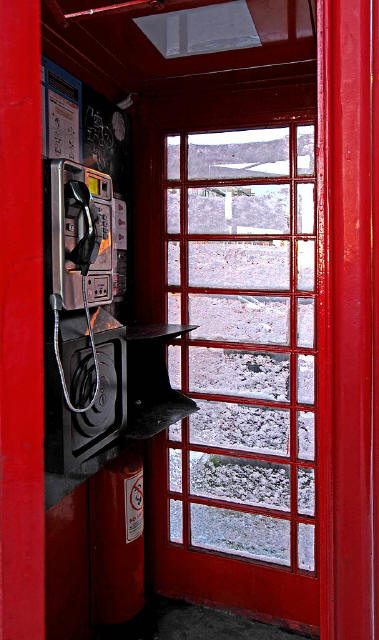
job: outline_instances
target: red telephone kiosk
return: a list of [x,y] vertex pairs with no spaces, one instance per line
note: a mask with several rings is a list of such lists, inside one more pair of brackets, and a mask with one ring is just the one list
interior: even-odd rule
[[[117,236],[117,226],[127,230],[126,209],[119,210],[120,197],[114,198],[112,177],[72,160],[45,160],[44,173],[45,215],[45,294],[49,294],[45,306],[45,425],[45,453],[47,522],[54,529],[66,502],[70,511],[73,491],[87,479],[88,504],[80,518],[88,518],[87,544],[89,548],[88,569],[91,578],[86,596],[93,612],[87,624],[115,627],[133,618],[142,611],[145,601],[143,483],[143,448],[140,442],[196,409],[194,402],[171,388],[165,361],[165,341],[190,330],[191,326],[173,325],[122,325],[120,321],[126,314],[127,298],[119,290],[120,277],[127,278],[121,270],[126,261],[120,259],[123,245]],[[47,599],[48,618],[47,637],[66,637],[70,627],[60,620],[66,609],[57,596],[65,586],[57,586],[56,570],[61,561],[56,557],[57,541],[51,540],[52,557],[47,564],[47,579],[53,581]],[[70,567],[72,563],[67,555],[62,559]],[[66,539],[67,529],[62,526],[62,534]],[[60,70],[54,65],[55,76]]]
[[[322,0],[280,3],[167,0],[161,3],[43,1],[41,14],[36,4],[17,0],[1,9],[0,68],[3,89],[0,119],[3,230],[0,388],[2,463],[1,526],[1,636],[15,640],[87,638],[128,621],[144,604],[144,584],[151,592],[232,611],[297,631],[320,632],[322,640],[373,640],[377,635],[377,393],[377,251],[377,3]],[[58,290],[42,281],[50,266],[47,251],[52,198],[45,175],[45,210],[42,214],[40,147],[47,160],[69,162],[57,183],[61,210],[57,250],[63,275]],[[149,497],[142,534],[142,493]],[[219,31],[213,39],[206,34],[207,21]],[[141,450],[146,452],[143,485],[141,479]],[[226,19],[238,4],[241,18]],[[234,28],[238,30],[237,46],[230,48]],[[275,204],[275,220],[264,212]],[[46,425],[46,465],[42,453]],[[46,487],[46,536],[43,502]]]

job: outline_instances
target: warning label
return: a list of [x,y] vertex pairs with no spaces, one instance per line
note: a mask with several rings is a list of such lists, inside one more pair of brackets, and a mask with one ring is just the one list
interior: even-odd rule
[[125,479],[124,483],[125,505],[126,541],[127,544],[138,538],[143,533],[144,525],[143,506],[144,502],[143,493],[143,473],[141,472],[132,477]]

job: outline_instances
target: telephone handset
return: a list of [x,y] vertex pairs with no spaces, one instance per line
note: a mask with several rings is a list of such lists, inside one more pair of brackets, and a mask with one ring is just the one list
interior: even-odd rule
[[74,249],[67,256],[77,265],[81,267],[81,273],[83,277],[87,275],[91,264],[95,263],[99,252],[102,236],[98,231],[98,216],[95,205],[91,201],[91,195],[87,186],[84,182],[75,180],[69,180],[65,185],[65,200],[69,208],[78,204],[84,215],[84,221],[86,228],[85,234],[78,242]]
[[[100,379],[98,362],[89,312],[89,305],[96,306],[112,302],[112,194],[112,182],[111,177],[73,162],[65,160],[50,160],[49,165],[51,182],[50,186],[51,228],[51,287],[50,304],[54,314],[54,349],[66,403],[70,410],[76,413],[82,413],[87,411],[95,404],[100,386]],[[89,404],[84,407],[74,407],[71,402],[65,379],[59,351],[59,313],[62,309],[69,311],[84,308],[96,373],[96,386]]]

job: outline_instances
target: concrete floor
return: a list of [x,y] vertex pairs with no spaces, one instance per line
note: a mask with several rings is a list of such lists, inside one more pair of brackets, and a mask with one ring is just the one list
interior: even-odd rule
[[273,626],[255,622],[229,613],[189,604],[181,601],[177,601],[159,597],[154,600],[140,617],[132,623],[115,629],[111,634],[109,628],[100,635],[101,640],[300,640],[311,636],[302,636]]

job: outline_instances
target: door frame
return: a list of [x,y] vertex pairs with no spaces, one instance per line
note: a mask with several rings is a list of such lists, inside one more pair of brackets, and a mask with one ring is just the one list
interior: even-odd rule
[[[294,559],[289,568],[231,555],[208,553],[203,549],[188,548],[187,529],[187,514],[188,502],[197,502],[193,495],[189,501],[186,472],[183,476],[183,494],[169,496],[184,500],[184,547],[167,542],[165,522],[167,517],[166,468],[167,449],[176,446],[181,450],[196,449],[196,446],[182,443],[168,443],[163,432],[151,442],[152,468],[154,472],[151,485],[152,514],[150,531],[154,527],[154,537],[150,545],[153,569],[153,584],[162,594],[170,596],[182,596],[199,603],[211,602],[215,606],[223,607],[275,624],[285,624],[294,630],[317,633],[319,624],[319,573],[317,568],[316,575],[296,569]],[[161,161],[155,177],[160,176],[159,185],[162,214],[165,207],[162,193],[168,185],[174,186],[173,182],[166,182],[162,150],[165,136],[213,130],[263,127],[286,126],[291,127],[295,139],[295,126],[312,122],[316,119],[314,81],[310,83],[295,81],[288,86],[276,86],[251,89],[247,93],[243,87],[226,109],[213,107],[222,100],[218,94],[203,95],[199,103],[191,103],[190,109],[194,114],[190,124],[183,126],[178,103],[168,106],[171,112],[156,123],[157,132],[153,143],[160,146],[154,152],[154,167]],[[154,234],[157,244],[161,238],[161,264],[165,263],[165,239],[178,240],[177,236],[165,235],[164,216],[155,211],[156,230]],[[162,315],[156,321],[164,321],[164,302],[167,288],[162,279],[162,269],[155,268],[157,278],[154,289],[159,291],[160,299],[155,302]],[[238,393],[217,394],[216,400],[237,402]],[[202,345],[223,348],[229,342],[225,340],[217,343],[200,341]],[[238,509],[238,505],[211,500],[212,504]],[[260,404],[259,400],[239,398],[242,403]],[[295,527],[296,511],[291,510],[291,523]],[[213,241],[218,234],[207,234],[205,239]],[[308,408],[318,414],[318,402]],[[162,129],[162,124],[166,125],[173,118],[169,131]],[[315,347],[317,363],[320,355],[320,345]],[[187,380],[186,368],[182,368],[182,380]],[[275,295],[274,291],[261,291],[262,295]],[[318,512],[316,518],[316,539],[318,543]],[[234,348],[249,349],[249,345],[245,343]],[[182,138],[182,154],[186,153],[186,144]],[[159,107],[153,110],[160,115],[165,109]],[[295,464],[293,464],[292,481],[296,479]],[[211,399],[212,393],[199,396]],[[190,568],[197,566],[193,574],[189,575]],[[199,185],[196,181],[186,184],[190,186]],[[318,455],[314,463],[318,470]],[[189,267],[183,264],[185,274]],[[239,579],[234,582],[234,578],[238,573]],[[227,235],[228,240],[237,238]],[[290,460],[280,459],[285,464]],[[296,553],[296,548],[292,548],[292,554]],[[292,149],[291,158],[295,145],[290,145]],[[253,349],[260,349],[256,344]]]
[[0,638],[7,640],[41,640],[44,636],[44,493],[43,460],[44,409],[43,394],[43,289],[42,202],[40,108],[41,85],[40,20],[39,2],[17,0],[0,4],[0,75],[1,79],[0,114],[0,166],[3,186],[1,213],[2,237],[0,293],[1,304],[0,335],[0,427],[1,452],[0,537],[0,580]]
[[[321,640],[342,640],[348,637],[363,640],[374,639],[373,582],[372,551],[378,535],[373,530],[373,505],[377,498],[377,473],[375,469],[375,493],[372,480],[372,383],[376,390],[379,374],[376,367],[372,373],[372,317],[377,323],[377,309],[372,306],[372,270],[374,262],[376,284],[379,265],[373,259],[371,236],[372,208],[372,154],[377,168],[377,154],[372,145],[372,96],[370,78],[372,59],[377,69],[377,53],[373,57],[371,27],[379,34],[370,12],[377,18],[377,1],[361,0],[354,5],[348,0],[318,0],[319,74],[319,205],[324,207],[331,239],[326,246],[327,319],[324,329],[329,363],[325,395],[321,399],[328,430],[322,444],[324,463],[322,506],[324,516],[321,531],[323,552],[321,564]],[[40,19],[38,2],[15,0],[1,6],[0,71],[2,82],[0,121],[2,135],[3,152],[2,169],[8,186],[2,200],[3,237],[17,238],[16,251],[11,241],[3,245],[1,290],[2,312],[0,337],[2,480],[0,499],[1,527],[1,611],[0,637],[14,640],[31,639],[41,640],[44,636],[43,546],[44,534],[42,444],[43,440],[42,221],[40,166]],[[15,195],[27,213],[28,220],[15,215]],[[13,168],[21,165],[26,168],[21,191],[18,172]],[[374,97],[378,95],[378,78],[373,76]],[[379,421],[377,401],[375,407],[375,425]],[[22,404],[19,398],[20,387],[23,391]],[[357,348],[350,349],[353,339]]]
[[353,6],[346,0],[318,0],[319,159],[318,168],[319,206],[323,207],[326,222],[325,251],[327,309],[324,330],[327,355],[326,382],[320,400],[326,425],[321,442],[323,462],[321,466],[321,639],[330,640],[374,638],[373,579],[372,554],[373,550],[372,419],[373,400],[372,391],[372,190],[371,175],[372,149],[372,96],[370,82],[372,46],[372,3],[368,0],[361,0]]

